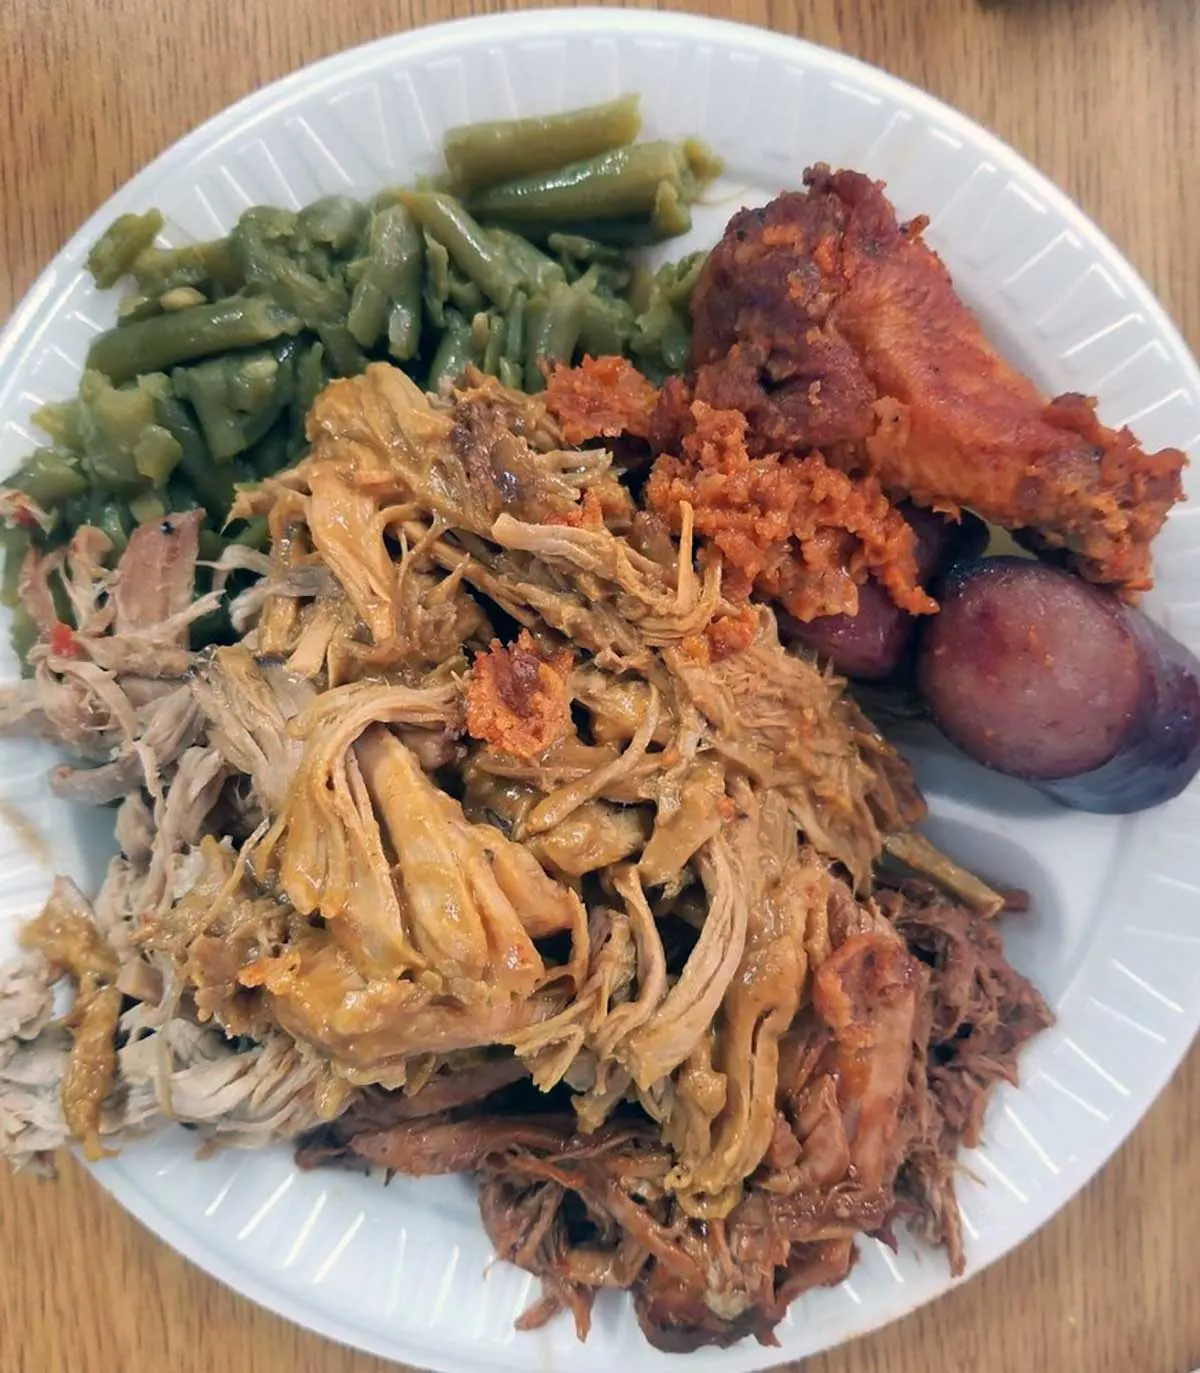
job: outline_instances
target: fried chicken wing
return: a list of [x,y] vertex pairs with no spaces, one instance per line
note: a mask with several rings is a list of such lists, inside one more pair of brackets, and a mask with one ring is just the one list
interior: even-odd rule
[[1082,575],[1133,596],[1151,585],[1149,544],[1180,497],[1184,455],[1174,448],[1146,454],[1128,430],[1115,431],[1099,423],[1092,400],[1073,394],[1046,401],[1034,384],[998,354],[956,292],[943,262],[921,239],[925,220],[900,225],[881,185],[859,173],[816,167],[805,174],[807,191],[782,195],[762,209],[743,211],[732,220],[697,286],[693,302],[696,396],[714,407],[741,409],[748,418],[754,453],[805,452],[816,446],[845,464],[863,465],[878,476],[889,494],[946,510],[964,506],[1009,529],[1034,531],[1043,545],[1065,549]]

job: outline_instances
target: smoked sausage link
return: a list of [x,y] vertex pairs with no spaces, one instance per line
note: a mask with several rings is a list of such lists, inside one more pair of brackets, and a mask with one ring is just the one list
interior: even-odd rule
[[1200,662],[1164,630],[1105,591],[1055,567],[1015,556],[958,562],[947,574],[940,592],[941,611],[923,626],[917,666],[918,686],[936,723],[953,743],[985,766],[1026,779],[1067,807],[1115,814],[1143,809],[1178,795],[1200,768]]

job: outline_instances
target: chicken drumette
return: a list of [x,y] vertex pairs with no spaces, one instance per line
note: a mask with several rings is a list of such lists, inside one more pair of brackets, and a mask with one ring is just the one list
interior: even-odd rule
[[940,258],[922,241],[923,219],[901,225],[880,184],[859,173],[817,167],[805,174],[806,191],[782,195],[765,207],[735,215],[708,263],[693,300],[696,397],[715,408],[742,410],[755,453],[804,453],[818,448],[844,466],[873,471],[890,495],[947,510],[963,506],[1008,529],[1029,531],[1044,546],[1065,549],[1082,575],[1133,596],[1150,585],[1149,544],[1180,497],[1184,455],[1174,448],[1146,454],[1128,429],[1114,431],[1099,422],[1091,400],[1075,394],[1048,400],[988,343],[973,313],[962,303]]

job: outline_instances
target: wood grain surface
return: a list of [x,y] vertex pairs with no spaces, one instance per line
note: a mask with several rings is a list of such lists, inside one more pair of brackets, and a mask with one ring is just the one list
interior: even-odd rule
[[[793,33],[853,53],[935,93],[997,131],[1076,198],[1133,261],[1167,305],[1194,349],[1200,347],[1200,3],[1190,0],[728,0],[692,8]],[[505,5],[403,0],[0,0],[0,317],[5,316],[60,244],[119,184],[192,126],[263,83],[336,50],[404,28]],[[906,1320],[807,1364],[809,1373],[1050,1370],[1066,1373],[1186,1373],[1200,1363],[1200,1053],[1196,1048],[1160,1101],[1103,1173],[1035,1238],[981,1276]],[[70,1162],[56,1186],[0,1175],[0,1373],[378,1373],[392,1365],[336,1347],[250,1305],[182,1260],[126,1216]]]

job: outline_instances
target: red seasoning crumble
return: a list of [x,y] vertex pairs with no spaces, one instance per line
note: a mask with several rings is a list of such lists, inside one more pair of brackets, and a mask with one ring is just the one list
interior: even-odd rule
[[51,627],[48,638],[51,652],[59,657],[78,657],[82,652],[74,631],[67,625],[57,620]]

